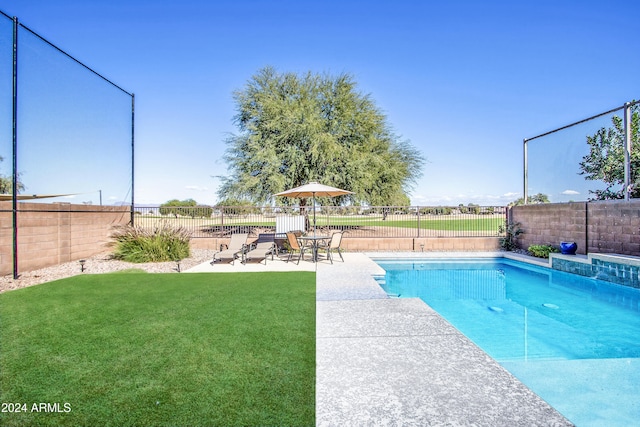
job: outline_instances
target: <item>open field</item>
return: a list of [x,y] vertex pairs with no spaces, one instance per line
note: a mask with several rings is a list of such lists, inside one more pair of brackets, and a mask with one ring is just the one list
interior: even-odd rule
[[[125,273],[79,276],[0,294],[0,396],[3,403],[19,403],[18,412],[0,413],[0,425],[85,425],[116,426],[149,425],[314,425],[315,418],[315,274],[306,272],[250,274],[155,274]],[[33,403],[50,403],[56,412],[33,411]]]

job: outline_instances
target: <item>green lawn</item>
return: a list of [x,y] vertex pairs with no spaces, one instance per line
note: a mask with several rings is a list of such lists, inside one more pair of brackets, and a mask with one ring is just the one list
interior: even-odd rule
[[[443,217],[436,219],[426,219],[421,216],[419,222],[417,217],[408,216],[398,220],[396,216],[390,219],[384,220],[380,217],[368,218],[351,218],[330,219],[330,225],[356,225],[374,227],[401,227],[417,229],[419,224],[419,228],[427,230],[454,231],[485,231],[497,233],[498,227],[504,223],[504,217],[500,216],[489,216],[482,218],[467,218]],[[317,221],[317,225],[323,225],[327,222],[323,219],[323,223]]]
[[[17,403],[27,412],[0,414],[0,425],[170,426],[225,425],[315,425],[315,273],[294,273],[178,274],[129,274],[85,275],[0,294],[0,402]],[[46,403],[61,412],[33,412],[34,404]]]

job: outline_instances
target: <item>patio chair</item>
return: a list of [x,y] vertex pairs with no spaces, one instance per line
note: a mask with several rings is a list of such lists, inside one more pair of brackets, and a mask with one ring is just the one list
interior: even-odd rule
[[227,245],[227,249],[218,251],[219,252],[214,253],[212,262],[209,264],[214,265],[218,261],[227,260],[231,260],[231,263],[234,264],[235,260],[245,249],[246,243],[248,237],[248,233],[238,233],[236,234],[232,234],[229,244]]
[[265,266],[267,263],[267,257],[270,253],[272,261],[273,260],[275,251],[277,250],[274,242],[260,242],[255,245],[255,247],[244,254],[243,258],[242,263],[245,264],[249,261],[254,260],[265,261]]
[[325,249],[327,254],[327,260],[328,258],[333,265],[333,260],[332,251],[337,251],[343,263],[344,261],[340,247],[343,234],[343,230],[338,232],[334,232],[331,237],[330,241],[328,243],[321,247],[321,249]]
[[257,244],[265,242],[272,243],[275,245],[275,255],[278,255],[280,249],[277,244],[276,239],[276,234],[274,233],[260,233],[255,241],[252,242],[250,246],[249,250],[253,249]]
[[287,258],[286,262],[291,261],[294,251],[298,251],[300,255],[299,256],[296,264],[299,264],[300,259],[304,258],[304,251],[306,247],[304,245],[300,245],[295,232],[286,232],[287,240],[290,247],[288,260]]

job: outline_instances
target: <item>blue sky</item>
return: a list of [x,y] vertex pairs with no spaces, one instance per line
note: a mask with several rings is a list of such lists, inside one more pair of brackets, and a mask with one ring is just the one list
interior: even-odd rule
[[[0,8],[136,96],[136,202],[142,204],[189,198],[208,204],[216,203],[219,181],[211,176],[227,174],[223,157],[226,136],[235,131],[232,92],[242,88],[255,72],[268,64],[283,72],[352,73],[362,92],[370,94],[398,134],[412,142],[428,159],[421,179],[410,196],[414,205],[467,204],[502,205],[522,196],[522,140],[640,98],[638,41],[640,3],[625,1],[372,1],[182,0],[94,0],[22,1],[0,1]],[[530,193],[545,192],[554,201],[585,200],[586,192],[562,164],[551,170],[538,159]],[[564,156],[544,148],[540,158]]]

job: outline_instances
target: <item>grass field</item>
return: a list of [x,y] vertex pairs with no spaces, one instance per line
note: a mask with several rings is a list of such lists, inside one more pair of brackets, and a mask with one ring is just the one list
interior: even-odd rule
[[[330,225],[358,225],[372,227],[393,227],[416,228],[435,230],[439,230],[456,231],[460,230],[471,231],[480,231],[491,230],[497,232],[499,226],[504,223],[504,216],[499,216],[465,217],[449,217],[443,216],[436,219],[428,217],[421,217],[419,221],[416,217],[407,216],[406,218],[399,219],[395,216],[385,220],[380,217],[360,219],[352,219],[348,217],[337,219],[331,218]],[[325,225],[327,221],[322,224],[318,220],[318,225]]]
[[259,425],[315,425],[315,273],[294,273],[180,274],[125,273],[101,275],[85,275],[0,294],[0,399],[4,408],[22,412],[0,412],[0,425],[170,426]]

